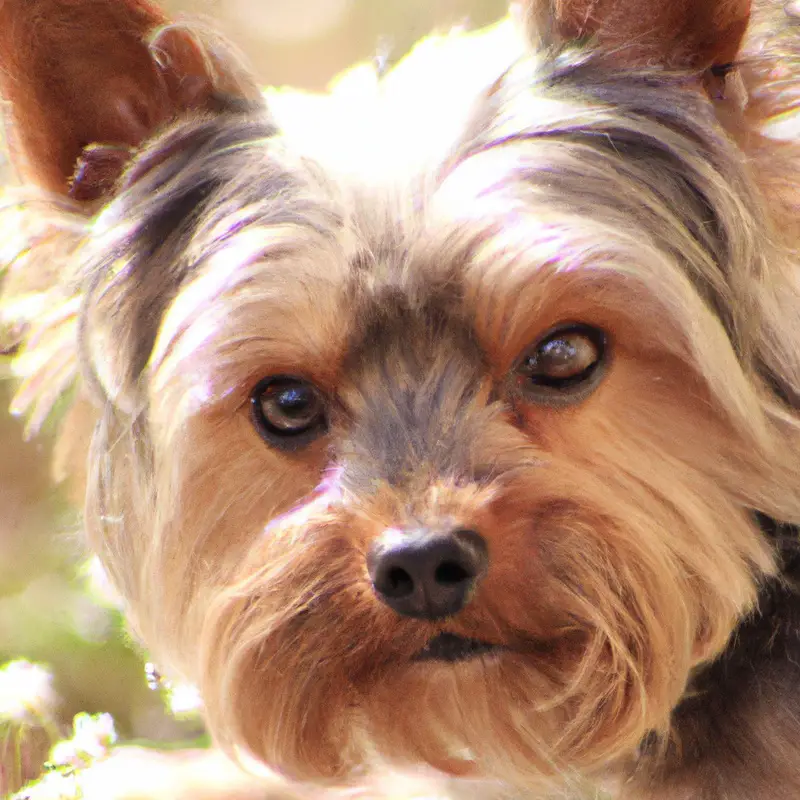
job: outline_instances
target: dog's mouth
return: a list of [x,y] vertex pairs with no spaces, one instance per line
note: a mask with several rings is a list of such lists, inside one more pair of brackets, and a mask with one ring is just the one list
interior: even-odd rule
[[429,641],[413,658],[414,662],[429,661],[442,661],[450,663],[455,663],[498,652],[502,649],[500,646],[473,639],[464,638],[451,633],[440,633]]

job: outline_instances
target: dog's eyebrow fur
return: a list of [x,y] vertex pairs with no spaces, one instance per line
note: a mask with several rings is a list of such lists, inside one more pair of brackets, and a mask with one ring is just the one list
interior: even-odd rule
[[116,311],[110,322],[110,336],[129,352],[125,382],[135,384],[148,362],[164,312],[186,282],[195,276],[202,265],[242,230],[250,226],[306,225],[327,237],[340,224],[303,197],[304,180],[268,152],[277,132],[267,114],[248,112],[204,117],[179,125],[144,151],[125,176],[118,196],[106,207],[93,231],[92,257],[84,268],[91,290],[86,297],[86,308],[112,297]]
[[[742,169],[741,155],[717,123],[713,109],[700,93],[687,92],[685,74],[621,71],[582,55],[573,61],[565,59],[533,80],[526,69],[510,70],[477,112],[459,159],[464,160],[494,149],[518,147],[519,161],[508,180],[518,186],[518,198],[535,186],[543,205],[579,216],[608,208],[618,219],[629,218],[628,230],[638,226],[649,231],[653,241],[685,267],[686,276],[721,321],[735,350],[744,356],[753,351],[754,298],[749,296],[764,274],[765,243],[780,238],[747,170]],[[524,116],[537,107],[525,99],[533,91],[550,101],[542,118]],[[537,159],[537,148],[547,154]]]

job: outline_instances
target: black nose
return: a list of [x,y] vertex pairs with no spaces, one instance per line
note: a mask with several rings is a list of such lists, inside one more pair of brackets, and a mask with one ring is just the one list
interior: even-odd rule
[[382,601],[399,614],[410,617],[434,620],[457,614],[469,602],[475,587],[488,568],[488,551],[484,539],[475,531],[459,529],[447,533],[423,531],[408,532],[389,530],[373,543],[367,558],[367,567],[375,592]]

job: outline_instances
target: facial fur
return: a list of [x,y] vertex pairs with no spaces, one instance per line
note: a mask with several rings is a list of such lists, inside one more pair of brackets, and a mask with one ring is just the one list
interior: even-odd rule
[[[96,420],[88,464],[85,519],[88,538],[124,599],[132,626],[160,664],[199,684],[216,741],[300,778],[344,780],[377,755],[400,764],[423,762],[453,774],[497,777],[532,789],[627,767],[648,735],[671,740],[673,718],[695,674],[724,653],[739,623],[757,613],[758,591],[781,567],[755,515],[800,524],[797,399],[800,394],[800,337],[793,195],[783,182],[798,163],[794,142],[770,145],[761,132],[770,107],[766,65],[741,54],[740,78],[766,111],[750,116],[728,97],[711,98],[695,62],[653,65],[653,58],[610,58],[601,34],[595,47],[555,40],[558,25],[535,47],[528,42],[494,75],[479,75],[458,113],[448,106],[450,139],[433,132],[430,151],[398,154],[372,140],[368,168],[357,166],[365,135],[319,100],[319,119],[336,119],[335,135],[291,134],[312,116],[288,98],[210,101],[182,111],[135,143],[122,177],[84,204],[64,201],[44,223],[33,207],[8,210],[8,219],[23,220],[27,248],[9,262],[7,298],[55,251],[64,265],[58,284],[46,288],[59,307],[28,322],[19,371],[30,370],[16,407],[44,411],[75,375]],[[435,620],[400,615],[377,596],[367,561],[379,537],[455,530],[476,531],[487,545],[488,565],[463,611]],[[551,331],[576,324],[603,333],[602,372],[584,394],[532,394],[521,363]],[[270,375],[301,380],[318,392],[325,419],[314,435],[295,444],[260,434],[252,392]],[[492,647],[469,660],[419,658],[442,632]],[[438,121],[426,117],[404,122],[417,145]],[[509,43],[507,26],[474,39],[475,49]]]

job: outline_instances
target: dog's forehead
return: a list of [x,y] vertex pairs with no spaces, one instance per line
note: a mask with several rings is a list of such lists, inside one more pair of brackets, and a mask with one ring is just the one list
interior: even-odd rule
[[[663,317],[693,306],[682,263],[703,264],[693,281],[707,294],[714,290],[718,264],[725,263],[725,238],[711,213],[717,185],[706,162],[713,149],[698,100],[668,78],[646,84],[609,69],[601,92],[581,64],[564,64],[557,75],[517,47],[497,48],[510,30],[502,26],[485,35],[487,60],[479,69],[468,69],[477,54],[448,65],[440,53],[408,61],[406,80],[385,87],[356,72],[326,96],[268,92],[269,117],[203,122],[182,134],[187,142],[201,133],[196,159],[181,158],[161,170],[178,187],[210,184],[198,213],[193,204],[186,216],[187,253],[198,266],[185,280],[202,282],[201,294],[209,308],[220,297],[226,310],[211,320],[218,348],[229,350],[236,343],[239,372],[261,369],[266,346],[270,365],[291,372],[300,364],[335,381],[336,365],[349,354],[401,353],[454,340],[460,353],[466,340],[501,373],[545,330],[564,321],[582,321],[604,327],[639,314],[639,322],[656,312]],[[158,356],[189,317],[178,312],[173,307],[161,332]],[[148,208],[159,198],[144,181],[138,190]],[[243,331],[256,344],[251,357],[241,358]],[[669,327],[684,329],[684,313]],[[463,66],[466,79],[451,80]],[[681,299],[659,304],[658,297]]]
[[281,132],[298,152],[306,154],[336,175],[348,176],[373,185],[383,182],[403,182],[408,176],[442,162],[461,138],[479,101],[499,78],[522,56],[533,58],[523,32],[509,19],[490,28],[468,34],[456,29],[448,35],[430,37],[417,46],[384,77],[373,64],[358,65],[335,80],[326,94],[314,94],[285,89],[268,89],[265,93],[267,104]]

